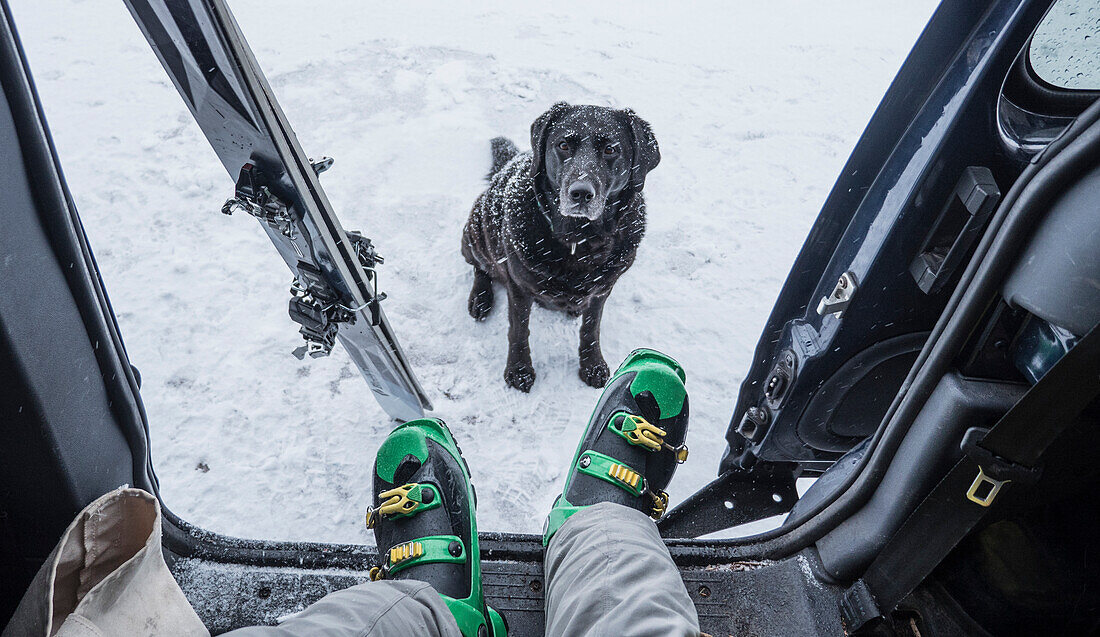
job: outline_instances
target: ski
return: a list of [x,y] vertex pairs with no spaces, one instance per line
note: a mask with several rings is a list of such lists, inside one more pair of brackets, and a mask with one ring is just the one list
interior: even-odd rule
[[328,355],[338,339],[359,369],[384,411],[398,421],[420,418],[431,405],[408,362],[379,303],[386,296],[377,291],[377,266],[382,262],[369,238],[343,229],[317,177],[332,164],[332,159],[310,160],[303,151],[225,0],[125,0],[129,10],[235,184],[233,195],[221,209],[227,215],[239,210],[255,216],[294,274],[289,312],[306,341],[305,349],[312,357]]

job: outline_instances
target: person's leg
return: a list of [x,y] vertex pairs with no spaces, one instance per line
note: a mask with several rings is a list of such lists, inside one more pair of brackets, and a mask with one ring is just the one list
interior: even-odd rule
[[699,635],[698,617],[678,572],[653,522],[664,513],[668,497],[664,492],[678,463],[687,459],[686,436],[688,409],[683,370],[673,359],[652,350],[637,350],[623,362],[604,390],[576,452],[563,492],[550,512],[545,530],[546,626],[547,636],[640,636]]
[[247,627],[226,634],[232,637],[296,637],[302,635],[325,637],[397,637],[413,635],[428,637],[460,637],[461,633],[449,609],[440,596],[428,583],[408,580],[365,583],[332,593],[276,626]]
[[546,637],[591,635],[624,636],[695,636],[699,634],[697,613],[677,569],[652,520],[637,510],[611,502],[593,505],[569,518],[551,540],[545,556],[546,598]]

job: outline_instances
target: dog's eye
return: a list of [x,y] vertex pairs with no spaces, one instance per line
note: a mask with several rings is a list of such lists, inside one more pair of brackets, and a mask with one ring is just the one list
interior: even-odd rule
[[615,155],[618,151],[617,147],[610,145],[604,148],[603,153],[606,156],[611,156]]
[[571,148],[569,142],[563,140],[558,144],[558,148],[563,151],[567,151]]

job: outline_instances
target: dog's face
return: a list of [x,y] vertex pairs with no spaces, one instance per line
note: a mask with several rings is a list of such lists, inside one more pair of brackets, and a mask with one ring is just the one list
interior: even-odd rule
[[532,124],[532,147],[534,154],[532,172],[537,188],[543,189],[551,201],[549,220],[554,237],[567,242],[578,242],[615,227],[614,203],[624,196],[631,196],[642,189],[646,175],[660,160],[659,150],[649,124],[630,111],[596,106],[574,106],[558,102]]

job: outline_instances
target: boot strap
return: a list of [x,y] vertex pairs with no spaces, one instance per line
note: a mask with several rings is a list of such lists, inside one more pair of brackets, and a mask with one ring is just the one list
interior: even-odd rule
[[668,495],[663,491],[651,489],[647,481],[641,473],[629,466],[607,455],[591,450],[587,450],[580,455],[577,466],[580,472],[617,486],[634,496],[638,497],[649,496],[652,501],[650,516],[658,520],[667,509]]
[[456,536],[448,535],[429,536],[412,540],[393,546],[386,552],[381,565],[370,569],[371,580],[377,581],[409,567],[433,563],[465,563],[467,556],[465,544]]

